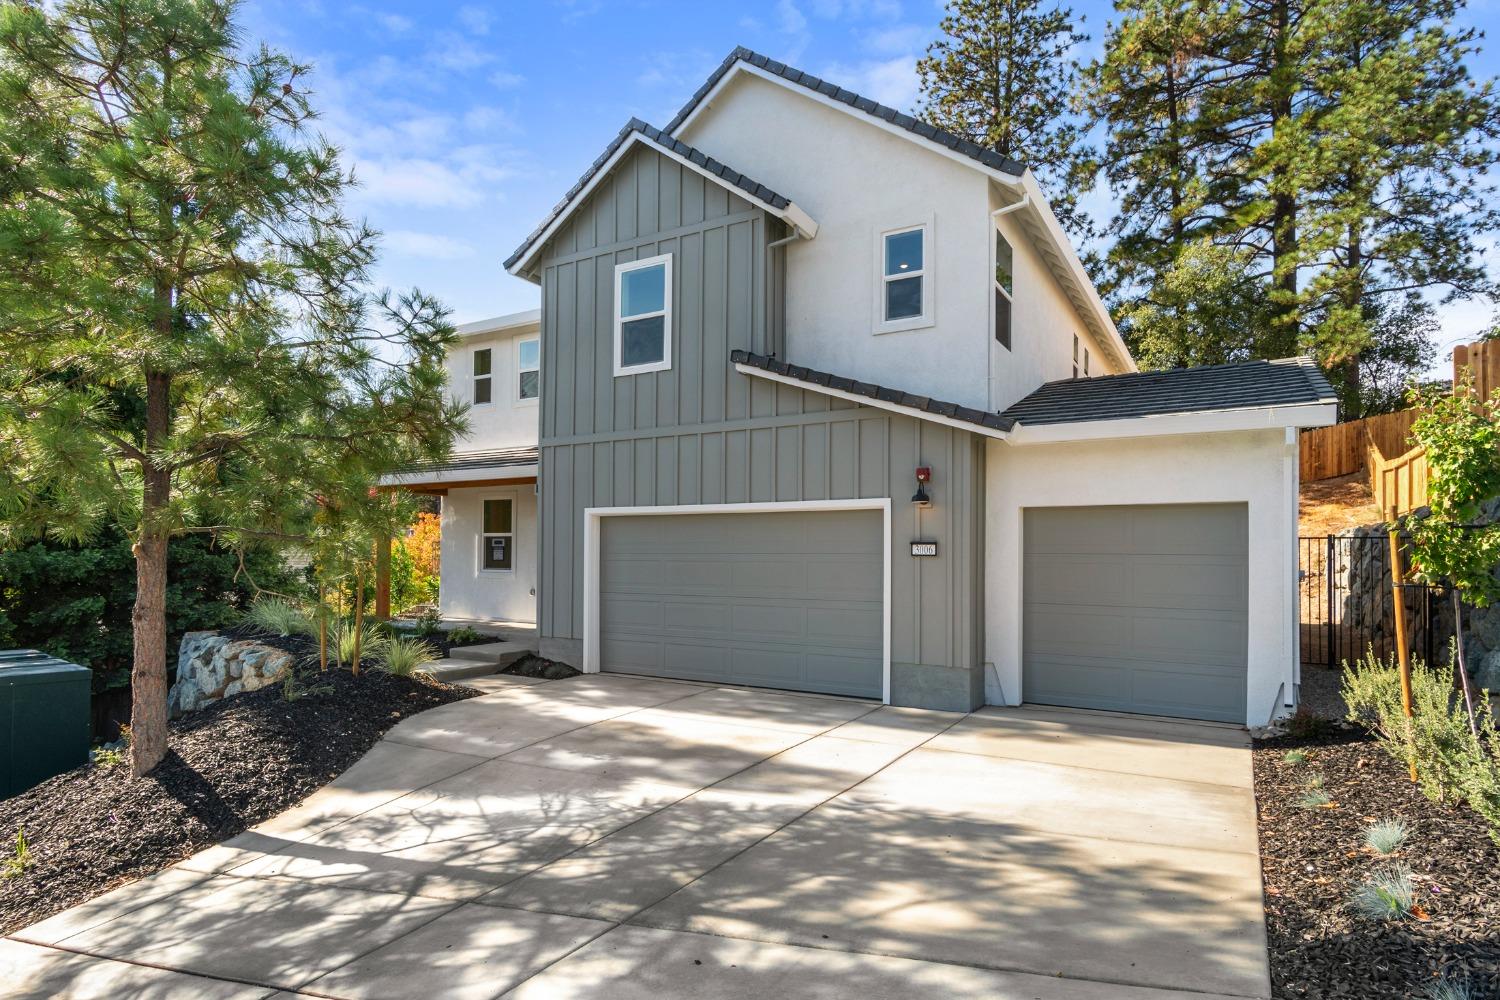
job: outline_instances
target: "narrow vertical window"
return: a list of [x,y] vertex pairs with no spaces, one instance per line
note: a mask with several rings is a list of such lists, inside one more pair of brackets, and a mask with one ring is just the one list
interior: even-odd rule
[[539,354],[539,338],[529,338],[517,341],[517,397],[519,401],[534,400],[538,398],[540,389]]
[[511,498],[498,499],[483,500],[481,546],[481,567],[485,570],[511,570],[513,565],[513,506]]
[[883,276],[882,289],[884,322],[890,322],[922,318],[925,314],[925,227],[915,228],[883,234]]
[[1088,377],[1090,373],[1090,354],[1088,349],[1084,347],[1083,354],[1083,365],[1082,370],[1084,377]]
[[1080,370],[1079,364],[1080,360],[1080,341],[1078,335],[1073,334],[1072,378],[1079,378]]
[[492,397],[492,349],[487,348],[473,351],[473,404],[490,404]]
[[998,229],[995,234],[994,293],[994,339],[1007,349],[1011,349],[1011,314],[1013,290],[1013,250]]
[[671,255],[663,255],[615,266],[615,375],[621,375],[667,370],[671,368]]

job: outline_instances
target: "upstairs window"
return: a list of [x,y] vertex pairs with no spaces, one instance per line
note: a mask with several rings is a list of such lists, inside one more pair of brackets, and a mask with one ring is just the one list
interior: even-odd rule
[[618,265],[615,269],[615,309],[614,336],[616,376],[665,370],[671,368],[671,255],[663,255]]
[[994,336],[996,341],[1008,350],[1011,348],[1011,316],[1013,289],[1013,250],[998,229],[995,234],[994,283]]
[[517,341],[517,401],[536,400],[539,396],[539,350],[540,346],[538,338],[530,338]]
[[1080,373],[1080,340],[1077,334],[1074,334],[1072,342],[1073,346],[1072,363],[1072,377],[1076,379]]
[[1088,348],[1083,348],[1083,357],[1082,372],[1084,377],[1088,377],[1090,373],[1090,354]]
[[924,229],[918,228],[885,235],[884,289],[885,317],[886,322],[920,317],[923,312],[923,299]]
[[489,404],[492,399],[492,349],[484,348],[473,352],[472,360],[473,382],[472,400],[474,404]]
[[483,504],[483,518],[481,540],[481,568],[487,571],[510,571],[513,567],[513,503],[510,498],[497,499],[484,499]]

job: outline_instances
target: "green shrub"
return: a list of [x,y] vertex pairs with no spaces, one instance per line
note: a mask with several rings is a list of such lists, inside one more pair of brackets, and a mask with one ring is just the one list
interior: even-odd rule
[[1427,670],[1414,661],[1412,671],[1414,718],[1407,721],[1402,713],[1398,670],[1372,655],[1351,667],[1346,665],[1342,691],[1352,720],[1365,725],[1374,733],[1381,747],[1400,762],[1415,760],[1420,790],[1433,801],[1462,800],[1489,823],[1492,837],[1500,844],[1500,738],[1486,692],[1474,700],[1477,734],[1471,730],[1461,693],[1454,688],[1452,667]]
[[[0,552],[0,648],[33,648],[92,669],[94,693],[128,685],[133,654],[131,614],[136,590],[135,566],[129,540],[118,530],[106,529],[91,543],[82,545],[43,540]],[[169,671],[175,664],[181,637],[185,631],[216,629],[232,626],[250,605],[254,591],[250,579],[261,587],[294,594],[302,584],[277,552],[260,548],[246,551],[242,573],[239,557],[201,534],[176,537],[169,548],[166,597]]]
[[264,632],[285,637],[313,632],[313,623],[306,613],[290,602],[282,598],[263,596],[254,600],[245,615],[245,622]]
[[461,626],[448,631],[447,636],[450,645],[468,645],[480,642],[487,638],[484,634],[469,626]]
[[1475,996],[1466,982],[1461,982],[1444,978],[1428,985],[1424,992],[1428,1000],[1474,1000]]
[[422,672],[422,668],[438,659],[437,650],[429,644],[415,637],[396,636],[389,639],[378,653],[380,669],[397,676],[410,676],[415,673]]
[[1410,872],[1404,865],[1393,865],[1375,872],[1357,887],[1350,901],[1351,907],[1358,913],[1370,919],[1383,920],[1401,919],[1411,914],[1415,903],[1415,894]]
[[1283,756],[1283,762],[1292,765],[1298,765],[1308,761],[1308,755],[1306,751],[1302,749],[1288,749]]
[[283,699],[288,702],[294,702],[306,697],[320,696],[332,694],[335,690],[332,684],[325,681],[316,680],[317,674],[311,674],[312,680],[305,679],[296,669],[286,669],[282,676],[281,692]]
[[1318,715],[1306,706],[1299,706],[1294,713],[1284,723],[1287,733],[1297,740],[1311,740],[1323,737],[1332,732],[1334,727],[1333,721]]
[[33,860],[27,840],[22,829],[18,828],[12,853],[0,866],[0,878],[8,878],[19,874],[31,865]]
[[351,621],[340,621],[333,632],[330,641],[338,651],[338,658],[341,663],[348,665],[353,663],[356,636],[360,636],[359,647],[361,659],[373,659],[378,661],[391,640],[389,630],[380,627],[380,623],[371,620],[364,623],[362,629],[356,631]]
[[416,619],[415,634],[421,637],[431,637],[439,632],[442,619],[441,615],[438,611],[430,609]]
[[1371,824],[1364,830],[1364,841],[1371,850],[1380,855],[1388,855],[1399,849],[1406,839],[1408,832],[1405,824],[1400,819],[1386,819]]

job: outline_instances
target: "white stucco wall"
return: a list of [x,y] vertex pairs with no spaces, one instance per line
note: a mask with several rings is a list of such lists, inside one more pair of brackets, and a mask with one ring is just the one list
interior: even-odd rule
[[[998,411],[1050,379],[1070,377],[1072,333],[1087,330],[1013,214],[997,221],[1017,254],[1012,351],[997,345],[993,336],[993,211],[1004,203],[997,185],[983,172],[870,122],[753,75],[741,73],[681,130],[678,137],[791,199],[820,224],[815,240],[790,244],[787,260],[787,361],[976,407]],[[883,231],[927,222],[931,224],[933,325],[897,332],[877,332],[878,237]],[[1091,352],[1103,371],[1103,352],[1091,343]]]
[[464,402],[473,403],[473,353],[486,347],[492,350],[492,402],[485,404],[471,405],[468,416],[470,427],[467,435],[455,443],[454,450],[458,452],[494,449],[537,444],[539,432],[538,400],[521,400],[518,395],[517,346],[518,341],[539,338],[539,322],[520,327],[493,332],[462,335],[460,342],[450,351],[445,363],[448,373],[450,394]]
[[1022,580],[1022,520],[1027,507],[1236,502],[1248,504],[1249,549],[1247,725],[1259,725],[1290,710],[1298,677],[1296,574],[1297,570],[1297,454],[1295,432],[1277,429],[1016,446],[991,440],[987,460],[986,646],[986,700],[993,704],[1020,704],[1025,698],[1021,666]]
[[[537,552],[537,500],[533,483],[508,487],[483,487],[450,490],[442,502],[440,608],[443,616],[536,623]],[[508,497],[514,500],[514,542],[513,569],[509,571],[480,570],[480,544],[483,499]]]
[[[1090,375],[1102,375],[1119,371],[1094,338],[1022,226],[1017,212],[998,217],[995,221],[1013,251],[1014,295],[1012,306],[1012,342],[1009,350],[990,339],[989,364],[991,409],[1002,410],[1046,382],[1073,377],[1073,334],[1080,337],[1080,353],[1085,346],[1091,355]],[[991,209],[999,209],[1004,204],[997,189],[991,191]]]

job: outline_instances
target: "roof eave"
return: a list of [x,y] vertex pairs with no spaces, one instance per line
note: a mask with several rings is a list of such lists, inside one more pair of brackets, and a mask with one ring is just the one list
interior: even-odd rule
[[734,184],[730,184],[710,170],[637,130],[629,133],[605,162],[592,170],[586,183],[548,223],[540,233],[528,241],[523,253],[505,269],[514,276],[539,284],[540,276],[531,267],[536,257],[566,221],[625,156],[638,144],[643,144],[730,191],[785,222],[805,239],[814,239],[819,228],[817,222],[795,203],[789,201],[783,206],[776,205]]
[[1215,410],[1197,410],[1132,417],[1031,425],[1019,421],[1012,429],[1008,443],[1019,446],[1068,442],[1176,435],[1327,426],[1337,422],[1337,403],[1330,400],[1304,403],[1255,406]]

